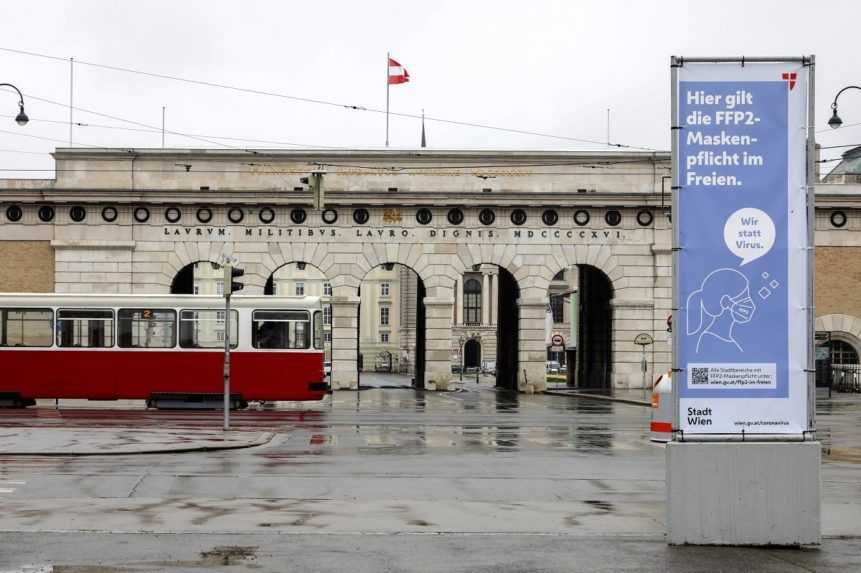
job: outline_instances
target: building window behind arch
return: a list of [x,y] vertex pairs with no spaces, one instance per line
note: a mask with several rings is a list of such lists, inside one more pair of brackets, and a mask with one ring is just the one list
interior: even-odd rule
[[464,324],[480,324],[481,318],[481,294],[482,287],[480,282],[473,278],[469,278],[464,283],[464,296],[463,301],[464,307],[463,311],[464,317]]
[[856,365],[859,364],[859,359],[858,354],[852,345],[842,340],[832,340],[831,345],[831,354],[832,366]]
[[554,324],[560,324],[564,322],[564,295],[550,295],[550,308]]

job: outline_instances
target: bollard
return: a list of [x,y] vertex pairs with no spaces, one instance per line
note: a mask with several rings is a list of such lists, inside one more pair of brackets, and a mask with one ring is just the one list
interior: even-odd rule
[[652,404],[650,430],[650,440],[654,442],[660,442],[665,443],[670,441],[672,436],[672,430],[673,410],[671,372],[660,375],[653,388],[651,403]]

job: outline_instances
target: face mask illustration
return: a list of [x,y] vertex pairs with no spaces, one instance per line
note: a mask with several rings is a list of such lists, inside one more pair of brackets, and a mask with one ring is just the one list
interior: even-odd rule
[[704,278],[700,287],[689,295],[686,307],[686,335],[697,337],[696,352],[699,354],[704,337],[708,340],[731,344],[743,352],[743,349],[735,338],[733,332],[735,326],[749,323],[755,314],[756,306],[750,294],[749,282],[746,276],[739,271],[731,268],[721,268],[713,271]]
[[754,302],[749,293],[747,288],[745,291],[735,297],[731,298],[725,295],[721,299],[721,304],[722,308],[727,309],[732,314],[733,320],[737,323],[744,324],[750,321],[755,311],[756,307]]

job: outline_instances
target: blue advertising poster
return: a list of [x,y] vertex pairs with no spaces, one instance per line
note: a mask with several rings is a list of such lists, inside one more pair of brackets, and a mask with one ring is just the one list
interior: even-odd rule
[[797,434],[807,430],[807,378],[806,374],[807,294],[806,134],[807,81],[805,68],[799,64],[687,64],[678,71],[675,141],[677,152],[677,290],[676,357],[679,404],[678,428],[687,434],[775,433]]

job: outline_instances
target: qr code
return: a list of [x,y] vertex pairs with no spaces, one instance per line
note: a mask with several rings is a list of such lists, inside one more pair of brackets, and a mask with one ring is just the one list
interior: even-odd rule
[[691,371],[692,376],[691,381],[692,385],[701,384],[709,384],[709,368],[692,368]]

